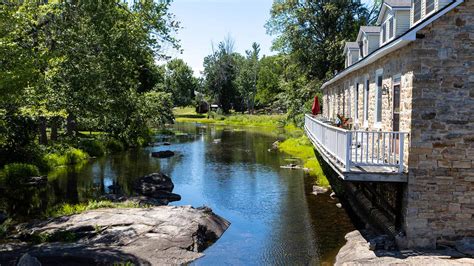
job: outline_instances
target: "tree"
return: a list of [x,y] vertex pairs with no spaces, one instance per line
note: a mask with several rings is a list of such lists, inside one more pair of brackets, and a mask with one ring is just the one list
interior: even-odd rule
[[322,80],[330,76],[336,71],[341,70],[344,66],[344,59],[342,54],[342,50],[345,41],[352,41],[355,39],[360,26],[368,23],[367,19],[369,16],[367,8],[358,1],[346,0],[312,0],[308,1],[275,1],[272,6],[271,17],[266,26],[270,34],[278,35],[274,42],[273,47],[276,50],[290,55],[307,76],[310,79],[317,79]]
[[219,43],[217,50],[215,51],[204,59],[204,69],[203,73],[206,81],[206,86],[208,91],[211,95],[221,106],[224,113],[229,113],[230,110],[235,103],[241,101],[235,101],[238,96],[235,81],[237,72],[236,57],[237,56],[234,52],[234,41],[229,37],[224,40],[225,41]]
[[275,56],[265,56],[260,60],[258,73],[257,78],[257,83],[256,87],[257,91],[256,98],[256,104],[260,106],[265,106],[269,105],[278,100],[278,95],[284,91],[281,85],[282,80],[284,71],[284,58],[280,54]]
[[257,78],[259,66],[259,59],[260,45],[254,42],[252,45],[252,50],[246,50],[246,56],[239,65],[238,73],[236,81],[238,89],[240,94],[244,100],[247,107],[250,113],[253,113],[254,109],[255,102],[255,98],[257,91]]
[[197,89],[198,83],[197,79],[193,75],[193,70],[181,59],[173,59],[167,63],[166,68],[165,77],[166,91],[171,93],[173,100],[174,106],[187,106],[192,104],[194,97],[194,93]]

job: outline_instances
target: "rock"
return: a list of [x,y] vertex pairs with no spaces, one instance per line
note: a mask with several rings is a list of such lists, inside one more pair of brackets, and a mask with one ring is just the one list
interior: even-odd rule
[[169,150],[165,150],[165,151],[152,152],[151,155],[152,157],[161,158],[168,158],[174,156],[175,154],[174,152]]
[[142,201],[145,202],[150,201],[152,205],[158,205],[167,204],[170,202],[177,201],[181,200],[181,196],[177,194],[172,193],[174,185],[171,179],[167,176],[161,173],[154,173],[149,175],[139,178],[135,185],[135,191],[139,194],[143,196],[149,197],[154,199],[149,199]]
[[336,207],[338,208],[342,208],[342,204],[340,203],[336,203]]
[[48,176],[40,176],[36,177],[29,177],[24,181],[23,185],[28,186],[39,186],[46,185],[48,180],[47,177]]
[[213,142],[215,144],[221,143],[221,139],[214,139]]
[[0,225],[4,223],[8,218],[7,214],[3,212],[0,211]]
[[333,199],[337,198],[337,196],[335,192],[333,192],[335,191],[331,192],[330,197]]
[[30,256],[28,253],[25,253],[19,260],[17,266],[40,266],[42,265],[39,260],[35,257]]
[[170,177],[166,176],[165,174],[159,173],[153,173],[142,177],[137,180],[135,184],[135,189],[139,194],[146,195],[151,193],[155,191],[165,191],[170,192],[174,189],[174,185]]
[[76,237],[75,243],[46,243],[30,247],[9,245],[6,249],[5,245],[0,245],[0,265],[11,265],[11,261],[17,261],[27,249],[31,256],[37,257],[39,261],[53,261],[57,265],[68,265],[74,262],[89,265],[112,265],[118,262],[128,262],[138,265],[167,265],[186,264],[202,256],[202,252],[219,238],[230,225],[228,221],[220,217],[207,208],[196,209],[190,206],[163,206],[150,208],[112,209],[103,209],[88,211],[83,213],[30,224],[24,231],[25,236],[41,235],[53,235],[57,233],[72,235]]
[[280,142],[281,141],[276,140],[278,141],[276,141],[273,143],[272,144],[272,149],[278,149]]
[[328,188],[319,186],[313,185],[313,190],[312,194],[316,195],[320,194],[324,194],[324,193],[328,192]]
[[456,253],[448,250],[422,251],[416,251],[406,250],[402,251],[394,250],[375,250],[377,251],[370,250],[370,245],[362,234],[357,230],[346,234],[345,238],[347,241],[345,245],[340,249],[336,257],[335,265],[421,265],[465,265],[474,263],[474,259],[464,258],[459,259]]
[[455,246],[456,250],[464,254],[474,257],[474,237],[466,237],[459,241],[456,241]]
[[172,144],[169,142],[163,142],[163,145],[165,146],[169,146]]

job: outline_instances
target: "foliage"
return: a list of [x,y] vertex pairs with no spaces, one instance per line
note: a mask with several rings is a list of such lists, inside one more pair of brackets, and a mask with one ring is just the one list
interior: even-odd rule
[[192,104],[194,97],[194,93],[198,88],[198,83],[197,79],[193,75],[193,70],[181,59],[173,59],[166,64],[165,80],[166,92],[168,92],[172,95],[174,106],[187,106]]
[[11,163],[13,164],[9,164],[5,165],[3,171],[2,178],[7,185],[14,185],[20,183],[26,179],[30,177],[39,176],[40,174],[38,167],[34,165],[21,163]]
[[81,150],[76,148],[70,148],[70,149],[66,151],[65,155],[66,159],[66,164],[71,165],[73,165],[85,160],[89,158],[88,154]]
[[82,139],[79,144],[79,148],[84,151],[89,155],[91,156],[98,157],[102,156],[105,154],[106,150],[105,146],[101,141],[93,139]]
[[90,210],[105,208],[138,208],[141,206],[137,202],[127,201],[123,202],[97,201],[94,200],[84,203],[73,204],[65,203],[46,210],[45,215],[47,217],[57,217],[70,215],[77,214]]
[[277,101],[280,93],[284,92],[281,83],[283,78],[284,70],[284,60],[283,56],[276,55],[278,56],[265,56],[260,60],[259,65],[256,88],[256,104],[259,106],[267,106]]
[[244,102],[242,105],[246,106],[248,110],[252,113],[254,109],[255,103],[255,98],[257,91],[257,76],[259,68],[259,59],[260,45],[256,43],[252,43],[252,50],[246,50],[246,57],[240,62],[237,76],[236,81],[237,87],[241,97]]
[[106,142],[106,147],[108,151],[113,152],[119,152],[125,150],[124,144],[120,141],[116,139],[112,138],[109,138]]
[[238,96],[235,81],[237,73],[237,58],[239,55],[234,52],[234,41],[229,37],[224,41],[219,43],[217,49],[210,55],[204,58],[204,69],[203,73],[205,78],[206,86],[207,90],[211,97],[219,103],[224,113],[229,113],[232,107],[241,101],[236,99]]
[[343,64],[344,60],[342,50],[345,41],[354,41],[360,26],[367,25],[368,10],[360,1],[342,0],[338,1],[318,0],[312,0],[310,1],[275,1],[272,6],[271,17],[266,26],[269,33],[278,35],[273,44],[274,49],[291,56],[298,66],[306,75],[310,79],[317,79],[322,80],[343,68]]

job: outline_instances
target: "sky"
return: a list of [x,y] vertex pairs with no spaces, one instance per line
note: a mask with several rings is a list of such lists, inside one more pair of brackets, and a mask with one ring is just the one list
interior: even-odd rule
[[[212,53],[212,42],[216,46],[220,41],[224,40],[227,36],[231,36],[235,42],[235,50],[240,53],[244,54],[245,50],[250,49],[253,42],[259,43],[261,48],[261,55],[270,55],[275,53],[271,51],[271,46],[273,37],[268,35],[264,26],[270,17],[270,12],[273,0],[175,0],[171,3],[170,12],[174,14],[176,19],[181,22],[182,29],[180,29],[177,35],[183,50],[182,54],[176,51],[172,50],[166,52],[174,58],[180,58],[193,68],[195,76],[200,76],[200,73],[203,69],[203,61],[204,57]],[[368,0],[361,0],[365,5],[374,1]]]
[[203,61],[204,57],[212,53],[212,42],[215,46],[229,35],[230,35],[235,42],[235,50],[243,54],[246,50],[250,49],[253,42],[259,43],[261,48],[261,55],[268,55],[272,54],[271,49],[272,37],[266,34],[265,24],[269,17],[273,0],[174,0],[171,4],[170,12],[174,14],[177,20],[181,22],[181,28],[177,35],[183,50],[182,54],[176,51],[168,51],[169,56],[180,58],[193,68],[195,76],[200,76],[200,73],[203,69]]

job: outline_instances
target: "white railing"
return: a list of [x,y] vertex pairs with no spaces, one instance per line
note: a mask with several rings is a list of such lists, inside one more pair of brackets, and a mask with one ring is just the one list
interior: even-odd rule
[[329,156],[345,169],[345,171],[350,171],[351,167],[378,166],[396,168],[399,172],[403,172],[404,168],[403,164],[404,152],[404,142],[406,133],[400,132],[359,131],[351,131],[332,126],[326,121],[314,118],[310,115],[305,115],[305,129],[312,141],[322,148],[324,153]]

